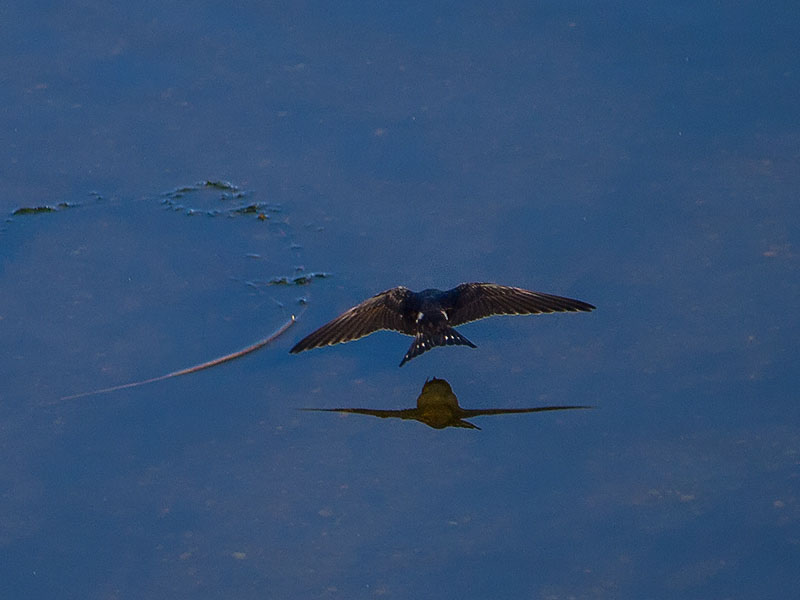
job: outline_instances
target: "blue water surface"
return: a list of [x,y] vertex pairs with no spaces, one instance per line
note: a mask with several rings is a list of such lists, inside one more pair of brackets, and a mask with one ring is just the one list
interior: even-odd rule
[[[800,131],[800,14],[794,2],[434,2],[59,3],[9,1],[0,8],[0,176],[0,598],[221,598],[792,598],[800,585],[800,425],[798,358]],[[290,355],[293,343],[363,299],[392,286],[449,288],[463,281],[489,281],[577,298],[598,306],[594,313],[490,318],[459,328],[478,348],[437,348],[398,369],[411,338],[384,331],[352,343]],[[446,378],[464,408],[591,404],[592,410],[475,418],[481,430],[428,428],[422,423],[296,410],[305,407],[410,408],[429,377]],[[117,392],[64,400],[64,396],[162,375],[227,354],[269,335],[296,314],[300,319],[266,349],[212,369]]]

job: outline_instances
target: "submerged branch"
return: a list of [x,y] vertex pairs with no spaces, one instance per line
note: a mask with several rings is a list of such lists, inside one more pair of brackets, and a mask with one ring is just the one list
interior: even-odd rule
[[61,397],[60,401],[70,400],[88,396],[101,394],[140,386],[172,378],[197,372],[239,358],[255,351],[267,345],[275,340],[288,330],[297,320],[297,316],[293,315],[286,323],[268,337],[261,340],[250,346],[230,354],[222,356],[200,364],[153,378],[95,390]]

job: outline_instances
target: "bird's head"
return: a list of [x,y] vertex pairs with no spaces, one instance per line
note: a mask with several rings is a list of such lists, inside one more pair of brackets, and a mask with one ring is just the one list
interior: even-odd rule
[[435,310],[419,311],[416,316],[416,322],[421,325],[435,325],[447,322],[449,318],[445,310],[437,309]]

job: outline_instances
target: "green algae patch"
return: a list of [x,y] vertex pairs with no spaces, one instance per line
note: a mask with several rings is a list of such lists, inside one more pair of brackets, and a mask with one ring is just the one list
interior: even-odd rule
[[268,285],[289,285],[302,286],[309,285],[313,280],[332,277],[332,273],[320,272],[309,272],[290,277],[287,276],[275,277],[267,282]]
[[251,192],[244,190],[229,182],[221,180],[203,180],[191,185],[181,186],[162,194],[162,203],[165,207],[190,216],[207,216],[212,217],[225,216],[229,217],[248,216],[253,216],[263,221],[270,220],[275,213],[279,213],[283,210],[280,205],[262,202],[255,202],[251,200]]
[[74,204],[65,202],[61,202],[56,205],[46,205],[30,207],[20,207],[12,212],[12,216],[25,215],[31,215],[49,213],[58,212],[58,211],[77,206],[77,204]]

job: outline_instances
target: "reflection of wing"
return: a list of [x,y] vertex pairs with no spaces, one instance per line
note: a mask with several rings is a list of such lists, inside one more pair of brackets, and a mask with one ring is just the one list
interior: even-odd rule
[[590,311],[594,309],[593,305],[578,300],[530,291],[519,288],[487,283],[464,283],[449,291],[445,303],[451,305],[448,311],[449,325],[455,326],[493,315],[512,314],[530,314],[560,312]]
[[351,413],[374,416],[381,418],[395,418],[418,421],[433,428],[440,429],[451,427],[467,428],[480,430],[479,427],[471,423],[460,418],[461,415],[457,416],[448,410],[437,412],[426,411],[419,409],[387,410],[382,410],[359,408],[337,408],[333,409],[315,408],[303,408],[304,411]]
[[418,408],[414,409],[392,410],[381,410],[361,408],[304,408],[299,410],[308,411],[350,413],[374,416],[381,418],[396,418],[410,420],[416,420],[433,428],[440,429],[451,427],[467,428],[480,430],[481,428],[464,419],[484,415],[513,414],[575,409],[587,409],[593,407],[587,406],[549,406],[532,408],[506,409],[462,409],[458,406],[454,411],[442,404],[442,410],[427,410]]
[[402,286],[387,290],[368,299],[324,325],[297,343],[289,352],[296,353],[318,347],[355,340],[382,329],[394,330],[413,335],[413,331],[407,331],[402,318],[402,312],[403,304],[411,294],[410,290]]
[[460,409],[459,416],[463,418],[470,418],[485,415],[512,414],[540,412],[561,410],[584,409],[589,409],[594,407],[588,406],[573,405],[575,406],[549,406],[530,408],[513,408],[507,409],[503,408],[493,409]]
[[360,408],[335,408],[331,409],[319,408],[302,408],[303,411],[329,412],[350,413],[374,416],[383,418],[417,419],[419,412],[417,409],[391,410],[380,410]]

